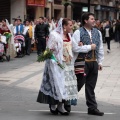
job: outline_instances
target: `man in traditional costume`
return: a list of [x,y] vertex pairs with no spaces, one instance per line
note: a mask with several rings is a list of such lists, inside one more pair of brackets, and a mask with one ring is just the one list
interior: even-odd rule
[[97,82],[98,72],[98,70],[102,70],[102,62],[104,58],[104,52],[103,48],[102,37],[101,33],[98,29],[94,28],[95,23],[94,14],[90,13],[84,13],[82,17],[82,21],[83,27],[82,27],[78,30],[75,31],[73,35],[73,40],[77,43],[82,42],[83,45],[87,45],[96,44],[96,49],[94,50],[92,50],[86,54],[81,53],[79,54],[77,59],[75,63],[75,70],[77,78],[78,86],[78,91],[80,91],[80,90],[85,83],[85,91],[86,99],[86,103],[88,107],[88,114],[93,115],[103,116],[104,114],[104,113],[98,110],[98,108],[97,103],[95,98],[95,94],[94,90]]

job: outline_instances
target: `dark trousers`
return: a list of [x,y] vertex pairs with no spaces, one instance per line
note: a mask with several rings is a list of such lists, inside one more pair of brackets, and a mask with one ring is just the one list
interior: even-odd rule
[[46,46],[46,39],[41,37],[37,39],[38,43],[37,44],[37,53],[38,55],[42,53],[44,50],[45,52]]
[[26,38],[25,41],[25,48],[26,54],[30,54],[31,52],[31,40],[33,39],[29,38]]
[[97,107],[97,103],[95,98],[95,94],[94,90],[96,85],[98,74],[98,64],[95,60],[94,62],[86,62],[85,65],[85,72],[86,76],[83,76],[82,72],[81,74],[77,74],[76,77],[77,75],[78,90],[79,92],[85,83],[85,89],[86,103],[89,109],[96,109]]
[[107,47],[110,51],[110,37],[105,37],[106,43],[107,43]]
[[118,31],[116,31],[115,34],[115,41],[120,43],[120,32]]

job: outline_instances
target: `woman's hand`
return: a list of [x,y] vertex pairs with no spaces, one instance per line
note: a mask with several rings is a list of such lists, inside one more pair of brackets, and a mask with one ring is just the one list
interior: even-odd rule
[[83,46],[83,44],[84,43],[80,42],[79,41],[78,46]]

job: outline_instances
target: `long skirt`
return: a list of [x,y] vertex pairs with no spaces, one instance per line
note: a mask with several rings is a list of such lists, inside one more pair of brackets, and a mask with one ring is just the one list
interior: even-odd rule
[[[73,67],[69,66],[71,67],[65,65],[65,69],[60,71],[59,71],[61,68],[56,64],[58,66],[55,66],[55,64],[52,66],[51,60],[47,60],[45,66],[44,75],[43,73],[43,78],[40,90],[38,95],[37,102],[42,103],[55,105],[59,103],[58,102],[66,101],[68,102],[64,102],[69,105],[71,104],[71,100],[76,100],[77,98],[78,91],[77,90],[77,82]],[[56,69],[54,68],[58,67],[57,71],[55,71]],[[63,71],[63,75],[62,73]],[[56,67],[53,67],[54,66]]]

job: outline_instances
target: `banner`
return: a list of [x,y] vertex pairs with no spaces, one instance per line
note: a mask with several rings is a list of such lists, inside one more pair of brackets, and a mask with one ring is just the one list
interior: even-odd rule
[[27,5],[30,6],[36,6],[45,7],[45,0],[27,0]]

